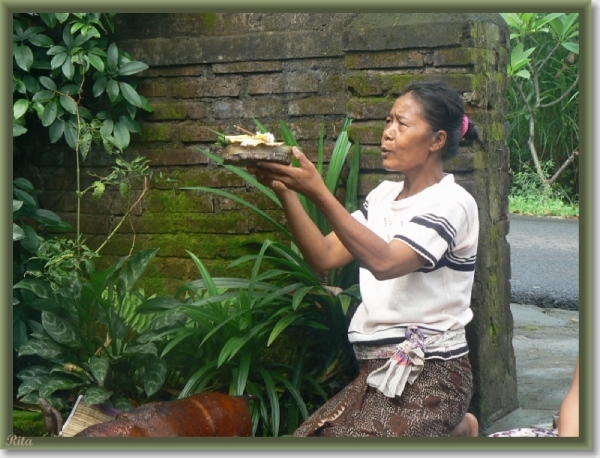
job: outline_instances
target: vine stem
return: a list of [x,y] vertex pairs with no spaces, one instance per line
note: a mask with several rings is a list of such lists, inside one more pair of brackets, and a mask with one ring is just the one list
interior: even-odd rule
[[136,201],[134,202],[121,219],[117,225],[111,232],[103,243],[96,249],[95,253],[98,254],[101,250],[110,240],[118,230],[134,208],[140,203],[149,188],[148,183],[148,177],[144,175],[144,186],[140,195]]

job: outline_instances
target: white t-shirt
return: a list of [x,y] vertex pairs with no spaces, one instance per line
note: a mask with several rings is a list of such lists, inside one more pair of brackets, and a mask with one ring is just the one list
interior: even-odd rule
[[384,181],[368,195],[361,209],[352,214],[355,218],[388,242],[394,239],[404,242],[428,261],[425,267],[402,277],[379,281],[366,268],[360,267],[360,287],[362,300],[351,321],[348,333],[350,342],[381,345],[395,343],[404,338],[406,327],[412,325],[419,326],[426,336],[449,330],[461,330],[473,317],[470,306],[479,231],[478,209],[474,198],[462,187],[455,183],[453,175],[447,174],[440,182],[411,197],[395,200],[403,188],[404,182]]

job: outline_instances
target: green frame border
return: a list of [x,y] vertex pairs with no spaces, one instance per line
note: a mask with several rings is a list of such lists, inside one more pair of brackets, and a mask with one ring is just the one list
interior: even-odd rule
[[[187,1],[159,2],[155,0],[130,0],[125,2],[116,0],[91,1],[84,4],[72,0],[52,1],[0,0],[0,29],[4,31],[2,58],[8,68],[12,68],[10,13],[27,10],[44,11],[70,10],[76,5],[78,10],[126,12],[180,12],[195,11],[224,12],[228,11],[267,12],[487,12],[524,11],[567,11],[580,13],[581,74],[580,121],[581,142],[580,149],[580,248],[580,300],[580,388],[582,399],[580,403],[580,438],[515,438],[511,439],[491,438],[458,439],[444,438],[375,439],[336,438],[326,439],[294,438],[243,438],[111,439],[74,438],[65,440],[58,438],[32,438],[32,445],[7,447],[4,439],[12,430],[12,397],[10,391],[12,383],[7,376],[2,379],[0,388],[3,415],[0,419],[0,448],[21,449],[26,448],[33,452],[63,450],[116,450],[139,451],[143,450],[214,451],[347,451],[384,451],[407,450],[455,452],[478,451],[592,450],[593,399],[592,395],[593,355],[594,351],[592,311],[593,223],[592,202],[595,197],[592,180],[593,167],[592,154],[592,85],[592,16],[596,8],[592,1],[576,0],[569,1],[545,0],[477,2],[466,0],[449,2],[442,0],[372,1],[367,4],[337,0],[307,0],[287,3],[283,8],[278,0],[255,0],[248,9],[249,3],[242,1]],[[2,310],[5,327],[3,335],[6,350],[1,353],[0,367],[12,374],[12,324],[9,294],[11,284],[8,273],[13,245],[1,244],[0,258],[6,261],[6,269],[1,290],[5,292]],[[6,142],[3,155],[6,193],[2,201],[2,214],[9,215],[9,200],[12,178],[12,161],[9,124],[12,102],[2,104],[7,122],[0,123],[1,136]],[[4,72],[0,74],[3,99],[12,93],[8,76]],[[9,241],[8,223],[1,226],[3,239]]]

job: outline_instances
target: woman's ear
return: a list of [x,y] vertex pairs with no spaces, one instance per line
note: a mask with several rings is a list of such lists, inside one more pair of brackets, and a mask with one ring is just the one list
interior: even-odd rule
[[430,147],[430,151],[435,152],[441,151],[443,149],[447,139],[447,135],[446,131],[443,130],[439,130],[434,134],[432,143]]

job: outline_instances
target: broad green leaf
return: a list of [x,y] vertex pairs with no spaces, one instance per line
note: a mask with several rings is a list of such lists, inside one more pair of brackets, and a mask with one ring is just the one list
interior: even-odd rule
[[145,70],[149,68],[148,65],[138,61],[132,61],[124,64],[118,69],[118,74],[122,76],[131,75]]
[[41,239],[36,232],[31,226],[27,225],[23,225],[22,229],[25,234],[25,238],[21,240],[21,246],[27,251],[31,253],[36,253],[41,243]]
[[136,91],[132,86],[127,83],[123,82],[119,82],[118,84],[122,94],[127,101],[133,105],[137,107],[141,107],[142,103],[140,97]]
[[30,48],[26,45],[21,45],[16,47],[15,47],[13,52],[15,60],[18,66],[23,70],[29,72],[30,68],[33,63],[34,59],[33,54]]
[[218,296],[218,291],[207,268],[197,256],[193,253],[187,250],[186,251],[191,258],[198,269],[206,285],[208,293],[212,296]]
[[578,43],[568,42],[563,42],[565,43],[561,43],[564,48],[571,52],[576,53],[574,54],[579,54],[579,45]]
[[114,126],[114,135],[121,148],[125,148],[129,145],[130,141],[130,135],[129,131],[125,125],[121,122],[117,122]]
[[14,103],[13,108],[13,116],[16,120],[20,118],[26,113],[28,108],[30,104],[29,100],[25,99],[19,99]]
[[136,253],[129,258],[127,262],[127,265],[124,270],[119,276],[117,282],[117,287],[119,298],[123,298],[125,294],[131,291],[158,251],[158,249],[145,249]]
[[17,187],[13,187],[13,193],[14,197],[15,197],[22,202],[23,202],[24,207],[34,208],[38,206],[34,198],[27,192]]
[[32,184],[28,179],[20,177],[13,179],[13,185],[27,192],[32,193],[36,190],[35,189]]
[[114,122],[112,119],[108,118],[109,119],[104,120],[100,129],[100,135],[104,137],[108,137],[112,134],[114,126]]
[[51,69],[54,70],[61,67],[66,61],[68,56],[69,55],[65,52],[60,52],[62,53],[57,54],[52,58],[51,63]]
[[36,209],[29,215],[37,221],[49,225],[53,225],[57,224],[61,222],[61,218],[55,213],[49,210],[45,209]]
[[52,289],[50,285],[47,281],[38,279],[29,278],[25,278],[13,286],[13,289],[25,289],[30,291],[39,297],[44,298],[49,298],[52,293]]
[[516,73],[515,72],[515,76],[518,76],[526,79],[530,79],[531,75],[529,71],[527,70],[521,70]]
[[94,97],[98,97],[105,91],[107,84],[107,78],[103,76],[102,76],[96,80],[93,86],[93,93]]
[[62,136],[64,132],[65,127],[65,123],[60,119],[55,119],[55,121],[50,125],[49,130],[49,134],[50,142],[52,143],[56,143]]
[[57,23],[56,15],[55,14],[47,13],[40,13],[40,17],[49,28],[54,28],[54,27]]
[[138,122],[131,118],[123,115],[119,117],[119,122],[125,126],[129,131],[129,132],[136,133],[141,133],[141,128]]
[[85,404],[88,406],[92,406],[98,404],[104,403],[105,401],[109,400],[111,395],[112,395],[112,391],[110,391],[104,387],[91,387],[86,390],[84,397]]
[[91,372],[94,377],[99,383],[103,384],[108,373],[109,368],[110,364],[108,358],[102,357],[92,356],[89,360],[89,367]]
[[142,345],[135,345],[128,347],[124,350],[124,354],[151,354],[157,357],[157,349],[154,343],[150,342]]
[[67,50],[64,46],[60,45],[55,45],[57,46],[52,46],[46,53],[47,55],[51,55],[53,56],[57,55],[61,53],[65,53],[66,55]]
[[27,132],[27,130],[25,127],[18,125],[13,125],[13,137],[17,137]]
[[80,90],[80,86],[79,86],[75,84],[68,84],[66,85],[61,87],[60,92],[72,96],[79,94]]
[[299,390],[295,387],[292,384],[286,377],[276,372],[272,372],[272,377],[277,380],[284,384],[290,394],[291,394],[300,410],[303,419],[308,419],[308,411],[305,403]]
[[40,85],[38,82],[38,80],[31,75],[26,75],[23,77],[23,81],[26,87],[27,91],[33,94],[37,93],[41,90]]
[[30,38],[30,43],[40,47],[50,47],[54,44],[52,39],[46,35],[39,33]]
[[13,242],[16,241],[23,239],[26,237],[25,233],[22,228],[15,223],[13,221]]
[[29,366],[19,371],[15,376],[17,378],[23,381],[27,379],[33,378],[37,378],[50,375],[50,368],[43,366]]
[[235,385],[236,389],[233,395],[243,395],[244,393],[249,374],[252,361],[252,351],[248,351],[241,356],[239,370],[237,373],[236,381]]
[[65,320],[54,313],[46,312],[42,312],[42,323],[47,333],[56,341],[61,344],[71,347],[77,346],[80,342],[79,336],[70,324]]
[[148,397],[149,397],[156,393],[163,385],[165,381],[167,372],[167,365],[165,361],[158,358],[154,358],[146,365],[143,380],[144,389]]
[[117,99],[119,95],[119,85],[115,80],[111,79],[107,82],[106,86],[106,90],[110,100],[114,103]]
[[60,23],[63,23],[68,19],[69,13],[55,13],[56,18],[57,18]]
[[111,72],[115,70],[117,65],[118,59],[118,49],[116,44],[115,43],[111,43],[108,48],[107,53],[107,69]]
[[49,127],[55,122],[58,110],[57,101],[56,99],[49,101],[46,105],[42,114],[42,125],[45,127]]
[[52,90],[44,90],[37,92],[32,98],[32,102],[37,102],[44,103],[50,100],[55,94],[56,93]]
[[19,200],[13,199],[13,213],[20,209],[23,205],[23,202]]
[[61,68],[63,73],[68,80],[72,80],[74,76],[75,72],[75,68],[73,63],[70,59],[66,59],[63,64]]
[[40,397],[47,398],[56,391],[61,390],[66,390],[75,388],[82,385],[82,382],[63,377],[51,377],[42,385],[39,391]]
[[42,358],[49,359],[55,358],[62,353],[60,346],[48,339],[42,340],[33,338],[35,339],[30,339],[21,345],[18,352],[19,356],[28,355],[36,355]]
[[77,149],[77,126],[75,125],[71,122],[66,122],[64,128],[64,135],[68,145],[73,149]]
[[105,66],[104,68],[104,63],[101,58],[94,54],[89,53],[91,54],[86,55],[90,63],[94,68],[100,72],[104,72]]
[[28,378],[21,383],[17,391],[17,398],[21,398],[25,396],[30,393],[39,391],[40,387],[48,380],[49,376],[47,375],[43,375],[41,376]]

